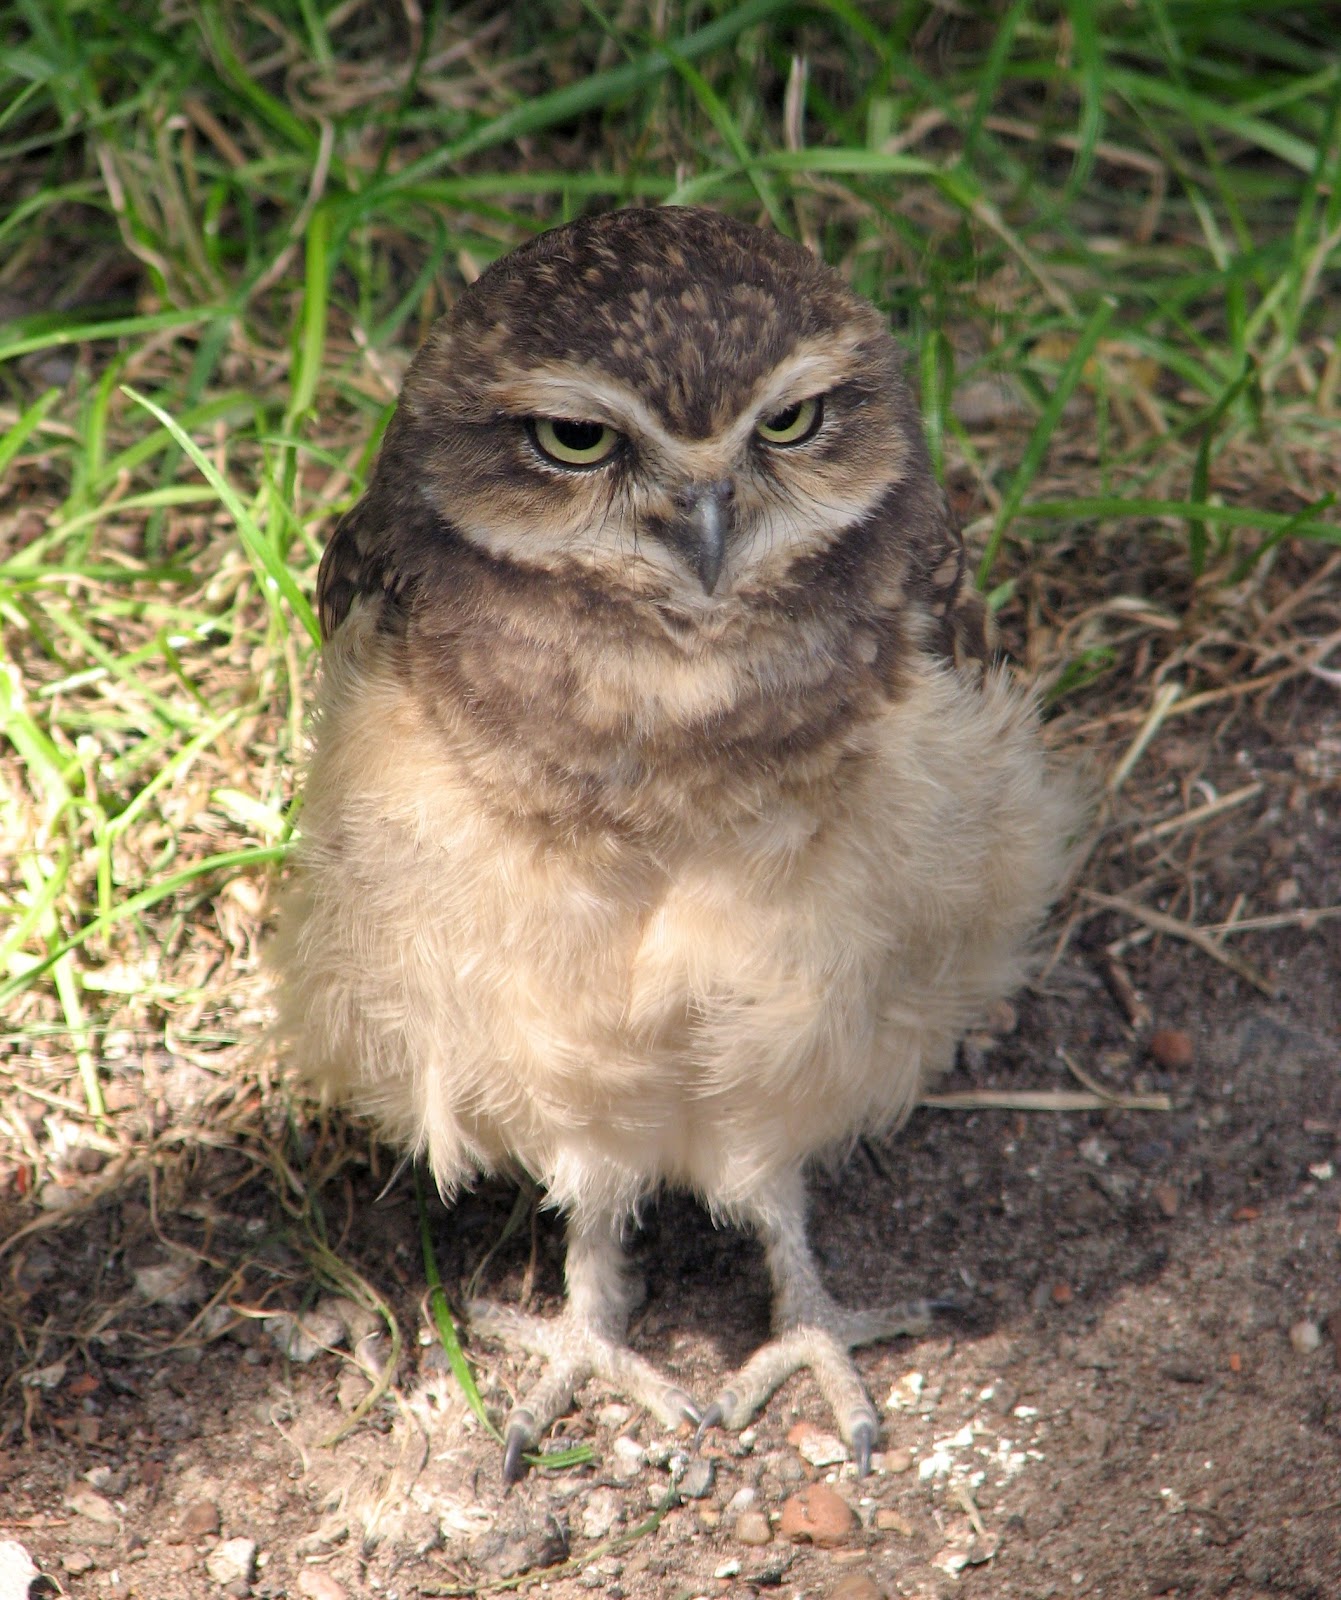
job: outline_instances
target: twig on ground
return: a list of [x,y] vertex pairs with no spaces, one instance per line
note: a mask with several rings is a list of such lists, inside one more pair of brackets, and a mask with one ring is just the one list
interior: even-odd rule
[[1246,961],[1224,950],[1210,932],[1150,907],[1143,906],[1125,897],[1106,894],[1082,887],[1079,892],[1082,897],[1101,909],[1120,912],[1156,932],[1180,939],[1191,944],[1228,968],[1270,998],[1276,998],[1278,991],[1275,983]]

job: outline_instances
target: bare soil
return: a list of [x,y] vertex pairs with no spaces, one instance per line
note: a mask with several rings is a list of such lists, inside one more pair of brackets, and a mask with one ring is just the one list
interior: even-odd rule
[[[423,1277],[413,1184],[359,1128],[291,1102],[263,1069],[220,1070],[261,1044],[193,1054],[146,1035],[109,1065],[112,1136],[72,1141],[61,1164],[42,1145],[74,1116],[20,1088],[13,1057],[4,1109],[51,1168],[17,1154],[2,1174],[0,1312],[11,1346],[0,1424],[0,1529],[70,1596],[424,1596],[544,1585],[549,1596],[914,1596],[1334,1598],[1341,1594],[1341,1087],[1338,1064],[1341,922],[1298,914],[1341,904],[1341,703],[1331,682],[1305,671],[1254,697],[1225,671],[1226,694],[1165,722],[1126,780],[1075,896],[1058,912],[1056,958],[994,1035],[975,1036],[943,1090],[1080,1090],[1062,1053],[1114,1093],[1167,1094],[1168,1111],[921,1108],[900,1135],[815,1178],[813,1231],[834,1292],[853,1302],[928,1295],[957,1301],[926,1337],[864,1352],[860,1365],[885,1417],[884,1449],[870,1477],[810,1460],[832,1426],[807,1375],[793,1378],[743,1439],[711,1438],[712,1484],[682,1439],[592,1388],[565,1433],[594,1447],[593,1464],[500,1487],[498,1447],[468,1414],[438,1346],[421,1336]],[[757,1249],[671,1196],[649,1213],[636,1247],[649,1289],[632,1341],[703,1398],[767,1333],[767,1294]],[[454,1298],[480,1264],[487,1294],[556,1309],[561,1287],[561,1230],[542,1212],[506,1237],[515,1191],[499,1182],[431,1215],[438,1260]],[[742,1540],[812,1480],[830,1485],[857,1517],[834,1545]],[[348,1345],[374,1370],[390,1350],[367,1311],[334,1317],[334,1296],[363,1298],[384,1295],[407,1339],[391,1392],[330,1446],[368,1385]],[[1142,716],[1091,690],[1081,706],[1101,773],[1131,744]],[[470,1351],[488,1405],[501,1411],[534,1373],[485,1345]],[[1199,927],[1268,916],[1279,923],[1199,947],[1139,919],[1150,908]],[[303,1363],[263,1318],[307,1307],[329,1346]],[[1242,803],[1143,840],[1143,830],[1256,784]],[[255,1542],[257,1566],[229,1577],[220,1548],[236,1538]],[[1320,569],[1316,560],[1281,573],[1273,604]]]

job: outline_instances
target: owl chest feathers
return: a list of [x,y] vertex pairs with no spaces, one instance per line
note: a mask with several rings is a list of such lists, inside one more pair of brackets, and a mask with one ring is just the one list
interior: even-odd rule
[[[755,679],[717,640],[702,669],[645,681],[662,655],[624,639],[570,661],[551,635],[547,667],[525,662],[524,630],[491,656],[493,676],[469,665],[470,643],[426,627],[414,643],[415,671],[381,651],[374,621],[353,615],[329,649],[304,823],[306,868],[291,969],[289,1029],[307,1072],[371,1112],[396,1139],[427,1150],[441,1182],[513,1162],[531,1170],[564,1206],[631,1204],[662,1180],[689,1185],[726,1213],[772,1173],[865,1127],[899,1118],[975,1008],[1003,984],[1020,921],[1033,917],[1042,882],[1004,886],[1004,919],[973,917],[994,828],[1018,828],[1023,791],[994,823],[995,786],[1038,787],[1026,706],[1000,684],[966,697],[951,671],[911,657],[896,712],[872,673],[878,646],[853,646],[845,662],[755,657]],[[966,747],[992,751],[977,774],[958,773]],[[504,693],[512,669],[528,688]]]

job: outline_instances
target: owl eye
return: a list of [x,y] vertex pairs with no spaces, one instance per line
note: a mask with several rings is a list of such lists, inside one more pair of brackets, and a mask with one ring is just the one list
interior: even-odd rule
[[607,460],[618,446],[621,436],[607,425],[594,421],[559,418],[532,418],[528,426],[535,445],[545,457],[561,465],[572,467],[593,467]]
[[805,442],[817,432],[823,419],[823,397],[814,397],[797,402],[766,419],[761,419],[756,425],[756,434],[766,443],[777,446],[791,446]]

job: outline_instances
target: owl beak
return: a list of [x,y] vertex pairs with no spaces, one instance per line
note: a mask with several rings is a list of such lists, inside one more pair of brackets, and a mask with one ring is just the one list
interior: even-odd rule
[[692,486],[679,497],[684,520],[679,525],[683,540],[682,548],[700,581],[706,595],[711,595],[716,588],[724,562],[727,535],[730,525],[730,506],[734,496],[734,485],[728,478],[709,484]]

